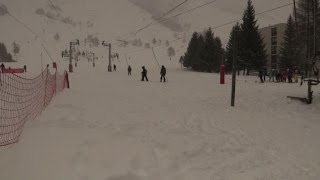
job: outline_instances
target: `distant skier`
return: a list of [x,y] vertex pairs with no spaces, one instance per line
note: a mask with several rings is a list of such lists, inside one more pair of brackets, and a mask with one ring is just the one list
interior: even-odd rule
[[263,77],[264,75],[264,71],[265,70],[261,69],[259,71],[259,76],[261,83],[264,83]]
[[143,82],[145,78],[147,82],[148,80],[147,75],[147,71],[145,67],[146,66],[142,66],[143,71],[141,72],[142,76],[141,82],[142,80]]
[[116,65],[114,63],[114,71],[116,71]]
[[130,65],[128,67],[128,76],[131,76],[131,73],[132,69]]
[[28,66],[24,65],[24,72],[27,72],[27,67]]
[[263,81],[266,81],[266,76],[268,76],[268,71],[266,65],[263,69]]
[[5,67],[6,66],[2,63],[0,67],[1,71],[4,71]]
[[164,82],[166,82],[166,77],[165,79],[166,73],[166,69],[163,65],[160,72],[161,77],[160,80],[161,83],[163,78]]

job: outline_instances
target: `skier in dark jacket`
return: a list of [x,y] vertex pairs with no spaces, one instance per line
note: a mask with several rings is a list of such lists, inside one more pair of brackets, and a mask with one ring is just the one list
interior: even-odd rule
[[114,71],[116,71],[116,65],[114,63]]
[[163,78],[165,83],[166,81],[166,77],[165,79],[166,73],[166,69],[163,65],[160,72],[161,77],[160,80],[161,83]]
[[142,66],[143,71],[141,72],[142,76],[141,82],[142,80],[143,82],[145,78],[147,82],[148,80],[147,75],[147,71],[145,67],[146,66]]
[[5,65],[2,63],[0,67],[1,71],[3,71],[5,69]]
[[264,69],[260,69],[259,72],[259,76],[261,83],[264,83],[264,78],[263,80],[264,73]]
[[128,67],[128,75],[131,76],[131,73],[132,69],[130,65]]

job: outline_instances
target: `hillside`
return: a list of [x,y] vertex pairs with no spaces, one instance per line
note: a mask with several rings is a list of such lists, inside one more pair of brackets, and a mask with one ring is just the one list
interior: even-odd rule
[[[21,51],[17,58],[18,62],[13,66],[19,66],[27,64],[32,72],[40,72],[41,62],[41,52],[43,55],[43,65],[50,63],[52,62],[42,46],[45,47],[52,58],[59,63],[64,60],[61,57],[61,51],[69,48],[69,42],[75,39],[80,39],[81,43],[80,50],[84,51],[89,50],[96,51],[98,57],[107,56],[106,49],[100,46],[100,48],[90,48],[89,43],[85,48],[84,39],[90,35],[99,39],[99,45],[104,40],[113,40],[113,52],[121,52],[129,51],[133,48],[121,48],[117,46],[119,42],[115,41],[116,37],[121,37],[134,29],[137,29],[146,23],[151,21],[151,16],[138,7],[135,6],[126,0],[100,1],[99,0],[89,1],[77,1],[73,0],[65,2],[54,0],[50,1],[57,7],[52,7],[49,1],[34,0],[28,1],[11,0],[1,3],[6,6],[9,12],[15,19],[14,19],[7,14],[0,17],[0,21],[4,28],[0,28],[1,39],[7,46],[8,50],[12,51],[11,43],[16,42],[21,46]],[[156,26],[158,29],[157,37],[164,37],[173,38],[173,32],[162,26]],[[142,39],[144,43],[151,42],[154,34],[146,34]],[[59,35],[58,41],[53,37],[57,34]],[[132,50],[141,49],[137,47]],[[24,25],[30,29],[27,30]]]
[[[17,0],[7,0],[0,3],[6,6],[10,14],[22,23],[19,23],[11,17],[7,15],[0,16],[0,21],[4,28],[0,28],[1,39],[7,46],[10,51],[12,51],[12,43],[17,42],[21,47],[21,51],[17,58],[19,64],[26,64],[32,67],[37,66],[34,70],[38,70],[41,65],[40,54],[43,53],[43,64],[51,63],[51,61],[41,44],[45,47],[52,58],[59,62],[61,61],[61,51],[68,48],[69,41],[79,39],[84,43],[84,39],[90,35],[94,38],[98,38],[100,42],[104,40],[112,40],[114,51],[120,53],[124,61],[124,52],[132,52],[144,48],[144,43],[149,43],[153,45],[151,41],[154,38],[161,41],[163,45],[166,40],[171,40],[185,36],[185,42],[179,41],[170,43],[176,50],[176,62],[184,52],[187,46],[189,36],[195,31],[200,31],[210,26],[213,27],[241,18],[243,10],[246,5],[247,0],[240,0],[235,2],[231,0],[218,1],[163,23],[153,25],[141,32],[135,36],[131,33],[151,22],[156,18],[178,4],[183,2],[170,0],[158,1],[134,0],[111,0],[107,1],[97,0],[71,0],[67,1],[57,0],[46,1],[36,0],[23,1]],[[260,27],[281,22],[285,22],[287,17],[291,11],[292,7],[288,7],[258,16]],[[256,8],[256,12],[259,12],[292,2],[290,0],[272,1],[255,0],[254,4]],[[198,1],[190,0],[165,17],[169,17],[210,1]],[[142,39],[143,45],[139,47],[131,47],[121,48],[117,46],[121,43],[115,40],[128,40],[132,41],[136,39]],[[215,36],[221,36],[223,43],[227,41],[232,24],[214,30]],[[96,51],[99,57],[106,55],[105,49],[92,49],[82,43],[79,50],[86,50],[90,49]],[[135,56],[139,58],[150,55],[150,50],[133,53],[127,56]],[[166,51],[168,47],[161,46],[156,49],[158,55],[167,58]],[[29,29],[28,31],[24,26],[25,24]],[[55,35],[60,38],[55,39]]]

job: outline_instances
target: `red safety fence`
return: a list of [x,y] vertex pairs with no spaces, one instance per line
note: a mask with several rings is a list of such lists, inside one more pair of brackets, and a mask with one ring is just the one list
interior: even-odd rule
[[51,74],[48,69],[47,69],[38,76],[32,79],[23,78],[12,73],[0,73],[0,146],[4,146],[18,142],[20,136],[22,132],[24,126],[27,121],[35,119],[44,109],[51,101],[54,96],[58,93],[64,90],[67,86],[68,80],[68,75],[66,71],[62,76],[58,73]]
[[5,69],[6,68],[2,69],[2,73],[23,73],[26,71],[22,68],[13,68]]

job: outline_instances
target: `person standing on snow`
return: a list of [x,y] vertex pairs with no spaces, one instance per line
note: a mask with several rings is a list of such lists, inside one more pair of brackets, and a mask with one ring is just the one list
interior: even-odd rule
[[259,76],[261,83],[264,83],[263,77],[264,75],[264,71],[265,70],[261,69],[259,71]]
[[6,66],[2,63],[0,67],[2,72],[3,70],[4,72],[5,67]]
[[114,63],[114,71],[116,71],[116,65]]
[[131,76],[131,73],[132,69],[130,65],[128,67],[128,76]]
[[160,80],[161,83],[163,78],[164,82],[166,82],[166,77],[165,79],[166,73],[166,69],[163,65],[160,72],[161,77]]
[[148,80],[147,75],[147,71],[145,67],[146,66],[142,66],[143,71],[141,72],[142,76],[141,82],[142,80],[143,82],[145,78],[147,82]]
[[266,76],[268,76],[268,71],[266,65],[263,69],[263,81],[266,81]]

